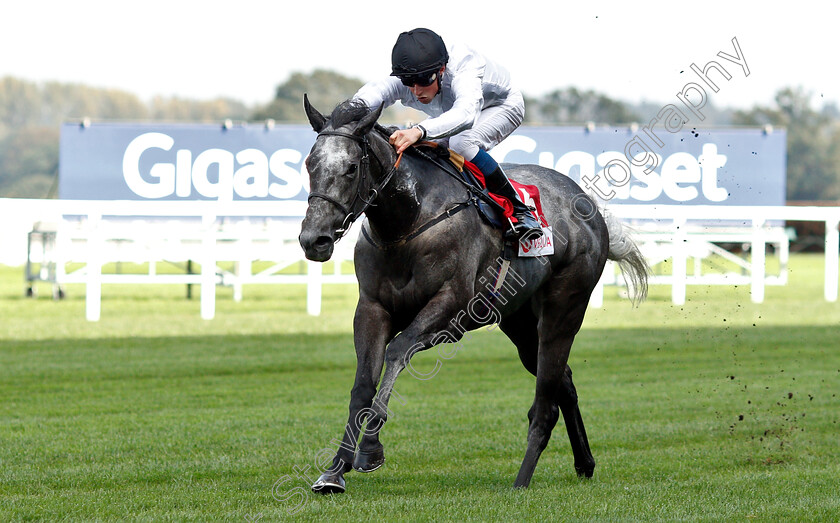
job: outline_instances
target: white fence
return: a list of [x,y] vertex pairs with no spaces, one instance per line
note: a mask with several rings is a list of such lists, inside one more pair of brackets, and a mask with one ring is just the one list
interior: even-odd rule
[[[354,230],[338,245],[334,256],[336,271],[323,275],[321,263],[306,262],[307,274],[280,274],[281,269],[302,262],[302,252],[296,240],[306,202],[172,202],[36,200],[0,199],[0,215],[6,225],[0,233],[0,263],[18,265],[30,260],[39,263],[40,272],[51,266],[55,274],[38,274],[59,284],[80,283],[86,285],[86,318],[95,322],[101,315],[101,285],[117,283],[165,283],[201,285],[200,317],[211,320],[215,314],[215,285],[233,285],[235,299],[241,299],[243,284],[289,283],[307,284],[307,312],[318,315],[322,284],[355,282],[354,276],[340,273],[341,261],[352,259]],[[652,263],[671,258],[673,270],[670,276],[655,276],[650,283],[671,285],[673,303],[684,304],[687,284],[750,284],[752,301],[762,302],[766,284],[785,284],[788,237],[777,224],[784,220],[817,221],[826,223],[824,296],[829,302],[838,300],[838,230],[840,207],[714,207],[614,205],[608,210],[626,222],[638,222],[635,236]],[[743,274],[701,274],[697,262],[693,275],[686,272],[689,259],[699,260],[713,251],[741,265]],[[162,274],[157,271],[158,262],[194,260],[202,266],[199,274]],[[148,263],[147,274],[102,274],[103,263],[123,261]],[[776,245],[783,265],[779,275],[767,275],[765,260],[765,245]],[[717,247],[716,243],[749,243],[752,258],[748,262]],[[618,283],[612,270],[606,270],[590,304],[601,306],[604,285]],[[55,246],[27,254],[27,235],[34,230],[29,246],[41,247],[54,233]],[[251,266],[254,260],[273,261],[270,268],[254,273]],[[729,227],[708,227],[709,220],[727,220]],[[81,268],[69,273],[65,269],[69,261],[82,263]],[[234,262],[232,270],[223,270],[218,262]]]
[[[687,285],[750,284],[752,302],[761,303],[764,299],[765,285],[783,285],[787,283],[787,261],[789,253],[789,239],[785,230],[779,223],[786,220],[824,222],[825,228],[824,299],[831,302],[838,300],[839,239],[840,207],[733,206],[617,205],[608,208],[610,212],[625,222],[636,223],[634,237],[651,264],[671,258],[672,272],[671,276],[653,276],[651,284],[670,284],[672,288],[672,301],[676,304],[685,304]],[[702,274],[699,260],[710,253],[718,254],[741,266],[746,274]],[[766,269],[766,245],[775,245],[780,258],[781,267],[778,275],[768,275]],[[751,256],[749,261],[737,257],[719,247],[717,243],[741,243],[748,246]],[[615,282],[613,270],[606,270],[591,303],[597,307],[602,299],[603,285]],[[687,274],[688,260],[695,259],[694,275]],[[727,226],[709,226],[715,222],[723,223]]]
[[[305,261],[297,239],[306,202],[235,202],[224,204],[213,202],[176,202],[29,200],[0,199],[0,215],[18,225],[13,230],[5,229],[0,240],[5,247],[0,262],[12,265],[33,262],[35,278],[53,281],[57,288],[67,283],[80,283],[86,286],[86,319],[97,322],[101,313],[101,289],[103,284],[183,284],[200,286],[200,312],[202,318],[211,319],[215,316],[215,285],[233,286],[235,300],[241,299],[243,284],[307,284],[307,311],[315,316],[321,312],[321,285],[335,283],[356,283],[355,276],[341,273],[342,261],[352,259],[353,241],[338,242],[333,259],[335,270],[330,274],[323,274],[323,264]],[[162,274],[156,269],[162,262],[183,262],[196,261],[201,266],[198,274]],[[148,264],[148,272],[123,274],[103,273],[103,265],[109,262],[131,262]],[[283,274],[282,269],[305,262],[306,274]],[[257,260],[271,261],[271,267],[253,273],[252,262]],[[219,262],[233,262],[233,270],[223,269]],[[70,272],[66,269],[71,261],[82,266]],[[348,235],[355,238],[353,230]]]

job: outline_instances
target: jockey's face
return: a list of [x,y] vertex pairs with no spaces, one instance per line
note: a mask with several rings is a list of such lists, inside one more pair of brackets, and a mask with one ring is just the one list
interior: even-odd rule
[[409,88],[412,93],[422,104],[429,104],[439,92],[439,79],[445,70],[445,66],[443,66],[438,73],[438,78],[428,86],[423,86],[416,84]]

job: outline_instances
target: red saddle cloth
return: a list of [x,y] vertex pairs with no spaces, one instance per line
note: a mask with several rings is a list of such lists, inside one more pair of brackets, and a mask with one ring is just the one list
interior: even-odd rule
[[[545,219],[541,205],[539,191],[537,186],[521,184],[511,179],[510,182],[519,195],[523,202],[536,208],[535,216],[542,226],[548,226],[548,222]],[[516,224],[517,219],[513,215],[513,206],[509,199],[493,193],[489,193],[491,197],[504,209],[504,217],[510,219]],[[465,159],[464,166],[486,189],[486,183],[483,174],[475,165]]]

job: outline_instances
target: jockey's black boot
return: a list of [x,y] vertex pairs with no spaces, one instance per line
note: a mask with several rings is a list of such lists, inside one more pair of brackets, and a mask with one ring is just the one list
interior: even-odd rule
[[532,212],[531,208],[525,205],[500,166],[488,174],[484,172],[487,189],[491,192],[507,198],[513,204],[513,216],[517,219],[517,223],[512,225],[512,231],[515,238],[518,239],[524,236],[533,239],[538,238],[543,235],[542,228]]

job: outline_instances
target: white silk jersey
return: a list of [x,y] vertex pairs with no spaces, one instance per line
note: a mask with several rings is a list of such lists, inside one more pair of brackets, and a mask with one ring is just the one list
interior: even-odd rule
[[429,118],[419,124],[426,130],[426,139],[438,139],[452,136],[472,128],[478,120],[481,111],[488,108],[505,105],[524,115],[524,101],[519,90],[512,86],[509,72],[502,66],[463,44],[455,44],[448,48],[449,58],[441,82],[439,92],[429,104],[422,104],[399,79],[393,76],[367,83],[353,97],[363,100],[371,109],[383,104],[387,107],[399,101],[405,106],[413,108],[428,114]]

